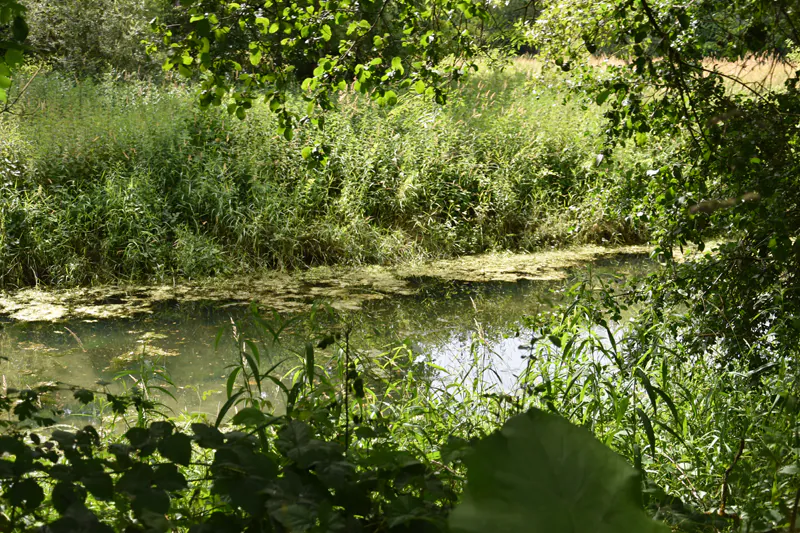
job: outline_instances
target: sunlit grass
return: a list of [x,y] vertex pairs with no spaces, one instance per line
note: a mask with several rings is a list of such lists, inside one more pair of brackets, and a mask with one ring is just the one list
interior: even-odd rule
[[[235,274],[265,268],[293,268],[323,264],[387,264],[422,258],[436,258],[494,250],[535,250],[556,245],[591,242],[606,243],[637,242],[646,237],[645,228],[626,219],[632,195],[620,192],[666,152],[659,146],[643,150],[620,147],[614,163],[599,167],[596,160],[603,142],[601,110],[566,100],[560,88],[535,81],[530,59],[521,59],[501,72],[484,70],[451,93],[446,107],[414,94],[403,94],[395,108],[381,108],[365,96],[343,93],[338,109],[328,114],[324,131],[299,126],[291,143],[278,136],[272,113],[260,102],[243,122],[218,110],[198,111],[190,91],[177,85],[160,86],[139,82],[79,82],[50,75],[37,77],[15,115],[3,117],[1,127],[15,133],[0,140],[8,175],[0,201],[0,284],[8,286],[38,284],[82,284],[116,280],[159,280]],[[330,159],[325,166],[313,167],[299,155],[304,146],[330,148]]]

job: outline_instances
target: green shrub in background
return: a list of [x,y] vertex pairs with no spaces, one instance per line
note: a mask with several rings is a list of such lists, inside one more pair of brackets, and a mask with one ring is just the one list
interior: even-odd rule
[[[2,285],[63,284],[153,277],[194,277],[264,268],[281,268],[330,263],[385,263],[414,257],[455,255],[498,249],[528,250],[573,242],[637,242],[646,237],[645,225],[635,217],[631,191],[662,154],[620,150],[613,164],[597,162],[599,113],[576,103],[564,105],[558,89],[535,83],[524,67],[513,67],[507,73],[482,73],[443,107],[406,94],[394,108],[381,108],[362,97],[349,93],[327,117],[325,131],[302,127],[291,143],[276,135],[273,115],[258,105],[244,122],[215,111],[196,111],[189,91],[181,86],[141,82],[85,81],[78,83],[57,73],[37,77],[30,87],[18,117],[3,117],[3,165],[7,166],[0,203],[0,251],[5,267],[0,277]],[[331,150],[327,165],[312,165],[299,155],[304,146]]]
[[161,67],[146,55],[141,41],[151,36],[148,21],[157,16],[169,16],[173,3],[168,0],[94,0],[90,2],[78,0],[64,0],[56,2],[44,0],[24,0],[23,4],[27,9],[26,18],[29,28],[28,43],[34,55],[51,64],[60,71],[80,78],[101,76],[109,72],[140,76],[157,74]]

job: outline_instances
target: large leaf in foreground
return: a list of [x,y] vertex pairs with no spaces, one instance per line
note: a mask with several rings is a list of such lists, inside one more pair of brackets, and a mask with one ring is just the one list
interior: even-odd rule
[[508,421],[501,430],[482,440],[467,461],[468,485],[463,500],[450,516],[451,530],[458,533],[510,532],[519,533],[665,533],[670,529],[649,518],[642,510],[639,475],[624,459],[600,443],[588,432],[571,424],[562,418],[535,409]]

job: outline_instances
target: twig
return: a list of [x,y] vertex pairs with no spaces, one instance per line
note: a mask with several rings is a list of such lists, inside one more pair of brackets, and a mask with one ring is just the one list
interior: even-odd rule
[[87,351],[79,337],[78,337],[76,333],[75,333],[67,327],[65,325],[65,330],[67,330],[70,334],[77,342],[84,353],[88,352]]

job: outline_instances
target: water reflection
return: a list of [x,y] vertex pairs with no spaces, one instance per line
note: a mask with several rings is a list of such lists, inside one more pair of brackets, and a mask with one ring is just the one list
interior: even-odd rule
[[[177,389],[175,409],[215,413],[225,398],[226,367],[237,362],[238,351],[229,331],[216,343],[218,331],[235,323],[246,324],[249,316],[248,306],[230,305],[225,302],[181,302],[176,300],[161,303],[151,314],[132,318],[77,320],[64,323],[7,323],[0,326],[0,356],[6,358],[0,369],[5,386],[19,388],[43,381],[58,381],[97,390],[97,383],[114,383],[114,387],[133,386],[143,373],[163,365]],[[453,375],[462,376],[477,368],[492,369],[481,374],[481,379],[508,389],[525,368],[527,353],[519,347],[530,343],[531,332],[525,329],[520,318],[549,309],[560,301],[557,289],[566,286],[564,281],[532,281],[475,283],[438,281],[426,278],[415,278],[408,281],[417,289],[414,294],[365,302],[359,310],[339,312],[333,318],[321,312],[316,313],[317,329],[350,327],[352,346],[365,356],[377,355],[400,345],[408,346],[416,357],[443,368]],[[268,346],[261,360],[291,359],[282,369],[286,370],[297,360],[291,351],[301,347],[310,331],[305,315],[284,333],[282,346]],[[597,264],[594,269],[606,275],[644,268],[641,258]],[[567,285],[586,272],[581,270],[573,273]]]

